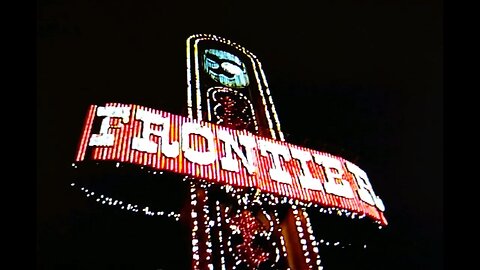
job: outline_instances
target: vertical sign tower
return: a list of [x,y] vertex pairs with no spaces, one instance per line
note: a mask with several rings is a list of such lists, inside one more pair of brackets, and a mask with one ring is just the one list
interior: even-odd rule
[[[317,243],[313,234],[308,215],[304,208],[286,204],[279,205],[277,201],[268,201],[268,197],[255,188],[241,188],[233,186],[217,186],[202,184],[191,181],[191,214],[193,269],[321,269]],[[257,57],[243,47],[228,40],[212,35],[197,34],[187,38],[187,77],[188,117],[198,122],[205,121],[278,141],[285,141],[262,66]]]

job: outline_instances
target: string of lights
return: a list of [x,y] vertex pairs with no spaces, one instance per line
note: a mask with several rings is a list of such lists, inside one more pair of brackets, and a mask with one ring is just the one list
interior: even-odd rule
[[[249,189],[241,187],[236,187],[229,185],[219,185],[200,179],[186,176],[181,180],[186,181],[193,181],[199,184],[200,187],[207,189],[214,187],[218,187],[233,198],[236,199],[238,204],[246,208],[247,207],[254,204],[267,206],[275,206],[279,205],[294,206],[303,208],[316,209],[323,214],[341,216],[347,218],[360,220],[366,217],[365,213],[361,214],[350,211],[349,210],[336,207],[327,207],[309,202],[305,202],[295,199],[288,198],[283,196],[278,196],[274,194],[262,192],[257,189]],[[139,169],[147,174],[160,175],[164,174],[164,171],[148,170],[143,166]],[[72,163],[72,167],[78,170],[82,163]],[[378,230],[383,228],[380,221],[371,221],[375,224],[378,224]],[[113,166],[116,168],[122,168],[122,163],[118,162]],[[102,164],[103,168],[108,165]],[[157,211],[158,214],[163,211]],[[99,162],[94,165],[98,166]]]
[[223,223],[222,219],[220,203],[217,199],[215,202],[216,216],[216,223],[218,234],[218,238],[220,245],[220,256],[221,266],[221,270],[226,270],[226,266],[225,253],[223,246],[223,234],[221,228]]
[[[257,123],[251,102],[241,93],[239,91],[224,87],[213,87],[207,90],[208,119],[218,124],[238,130],[248,130],[254,132],[258,132],[258,123]],[[249,130],[252,122],[254,130]],[[213,119],[212,114],[211,110],[216,119]]]
[[[274,210],[274,214],[276,223],[278,227],[277,229],[280,234],[279,235],[280,241],[282,248],[283,255],[286,259],[287,257],[287,250],[285,245],[285,241],[284,237],[282,233],[282,228],[278,225],[280,225],[280,221],[279,217],[278,212],[275,208]],[[290,269],[289,267],[288,270]]]
[[212,255],[212,248],[211,235],[210,230],[211,232],[211,227],[214,224],[210,222],[209,210],[208,203],[208,189],[204,189],[204,196],[202,201],[203,207],[203,211],[204,215],[203,220],[204,218],[205,233],[207,237],[206,242],[207,249],[206,250],[207,254],[206,258],[205,258],[208,263],[208,265],[209,269],[213,269],[213,264],[211,263]]
[[[313,229],[306,208],[302,208],[301,211],[305,220],[306,221],[301,224],[305,227],[306,227],[305,236],[307,236],[307,234],[310,241],[307,241],[311,247],[310,249],[313,253],[313,256],[317,258],[316,261],[316,268],[320,269],[324,268],[321,265],[321,261],[317,244],[313,231]],[[303,229],[301,225],[298,229],[300,233],[298,235],[303,234]],[[309,263],[311,258],[307,258],[307,263]],[[310,263],[309,268],[313,267]]]
[[197,213],[195,209],[197,204],[197,194],[195,185],[192,182],[190,189],[191,206],[192,234],[192,247],[193,269],[199,269],[200,260],[199,251],[199,240],[197,234],[198,228]]
[[142,208],[142,214],[149,216],[160,216],[170,218],[176,221],[179,221],[181,215],[172,211],[171,212],[161,211],[151,211],[151,207],[147,206],[141,207],[137,204],[125,202],[121,200],[102,194],[97,193],[86,187],[82,186],[78,186],[76,183],[72,182],[70,186],[79,190],[84,193],[85,197],[89,198],[98,203],[106,206],[110,206],[121,209],[121,210],[130,211],[134,213],[138,213]]

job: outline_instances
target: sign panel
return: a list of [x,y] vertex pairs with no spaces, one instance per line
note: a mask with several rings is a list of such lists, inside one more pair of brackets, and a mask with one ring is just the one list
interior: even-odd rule
[[187,84],[188,116],[193,119],[206,121],[239,130],[246,130],[261,136],[270,137],[283,142],[284,138],[270,92],[268,84],[260,62],[255,55],[238,44],[214,35],[198,34],[190,36],[187,40]]
[[[245,130],[237,130],[207,122],[200,121],[137,105],[113,103],[109,103],[104,106],[91,105],[89,110],[76,157],[77,162],[88,160],[103,160],[130,163],[151,168],[155,170],[165,170],[223,185],[229,185],[239,187],[255,187],[263,192],[304,202],[330,207],[337,207],[368,216],[385,225],[388,223],[383,215],[384,207],[382,200],[376,196],[366,173],[353,163],[336,156],[264,137],[259,136]],[[245,83],[245,79],[238,82]]]

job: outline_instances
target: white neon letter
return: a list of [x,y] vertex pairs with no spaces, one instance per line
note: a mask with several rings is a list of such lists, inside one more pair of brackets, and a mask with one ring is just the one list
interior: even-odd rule
[[[348,198],[353,198],[354,196],[352,188],[347,180],[343,180],[341,176],[345,173],[342,168],[340,160],[324,155],[314,154],[314,158],[316,163],[323,166],[326,178],[324,185],[326,193],[329,193]],[[333,173],[332,169],[337,170]]]
[[[140,137],[134,137],[132,140],[132,149],[134,149],[150,153],[157,153],[158,149],[158,144],[150,140],[150,135],[161,137],[160,144],[161,151],[165,156],[173,158],[178,156],[179,152],[179,143],[175,142],[169,143],[170,125],[170,121],[169,117],[162,117],[158,114],[141,109],[138,109],[135,114],[135,118],[143,122],[142,132]],[[163,126],[161,130],[154,130],[151,128],[151,124]]]
[[269,151],[272,155],[273,161],[273,165],[269,172],[271,179],[279,182],[288,184],[292,184],[292,180],[291,175],[287,171],[283,170],[280,161],[280,156],[283,156],[284,160],[287,161],[291,160],[291,155],[290,157],[289,149],[285,146],[273,143],[268,141],[258,140],[258,145],[262,156],[268,156]]
[[112,117],[122,118],[123,123],[128,123],[130,115],[130,111],[131,107],[114,107],[106,106],[104,107],[100,106],[97,110],[97,116],[106,116],[102,121],[99,134],[92,134],[92,135],[89,141],[89,146],[110,146],[114,145],[114,134],[107,133],[109,128],[120,128],[122,125],[121,121],[117,126],[111,126],[110,121]]
[[359,196],[361,200],[371,205],[376,205],[380,211],[384,211],[385,207],[382,200],[377,196],[375,194],[372,186],[365,171],[364,171],[354,164],[347,161],[346,163],[348,171],[355,177],[357,184],[359,188],[357,191]]
[[[204,165],[212,164],[215,160],[215,151],[214,136],[211,130],[207,127],[203,127],[198,123],[187,122],[183,124],[181,138],[182,136],[182,150],[186,158],[192,162]],[[189,138],[190,134],[194,134],[202,136],[206,139],[207,143],[207,152],[202,152],[198,151],[190,147]]]
[[244,146],[246,151],[246,155],[242,152],[238,144],[235,140],[232,134],[227,131],[222,129],[218,129],[217,134],[218,139],[224,142],[225,148],[225,156],[220,159],[221,167],[226,170],[237,172],[239,171],[238,160],[233,157],[232,149],[237,155],[240,159],[242,164],[247,170],[249,174],[254,174],[256,167],[254,163],[254,154],[253,150],[256,146],[254,137],[250,136],[242,135],[238,135],[239,143]]
[[299,180],[302,187],[305,188],[315,190],[319,190],[323,191],[323,186],[322,188],[321,180],[313,177],[308,167],[307,162],[312,160],[312,156],[310,152],[304,151],[290,146],[290,150],[292,158],[297,159],[300,161],[301,166],[303,173],[303,175],[299,175]]

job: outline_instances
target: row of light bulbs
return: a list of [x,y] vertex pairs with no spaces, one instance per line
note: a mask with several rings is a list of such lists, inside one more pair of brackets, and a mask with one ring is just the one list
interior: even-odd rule
[[[118,200],[103,194],[97,194],[93,191],[92,191],[85,187],[82,186],[78,188],[83,192],[86,197],[92,197],[95,201],[104,205],[114,206],[123,210],[131,211],[135,213],[139,212],[138,204],[128,203],[121,201],[123,200]],[[145,215],[152,216],[162,216],[173,219],[176,221],[179,221],[181,215],[171,211],[172,212],[158,211],[149,211],[150,207],[147,206],[142,209],[142,211]],[[77,187],[76,183],[73,182],[69,185],[72,187]]]
[[[195,183],[191,182],[190,185],[191,207],[192,211],[191,210],[192,224],[192,250],[194,263],[193,268],[198,270],[200,266],[199,239],[197,235],[199,228],[197,219],[198,215],[197,211],[195,210],[198,203],[197,188]],[[205,195],[202,202],[203,206],[204,218],[205,233],[207,234],[207,239],[206,243],[207,249],[207,255],[205,259],[207,261],[209,269],[213,269],[213,264],[211,263],[211,259],[212,247],[210,233],[210,227],[211,223],[208,217],[208,207],[206,203],[205,203],[208,199],[208,193],[205,189]]]
[[[339,241],[334,242],[330,242],[323,239],[322,239],[316,244],[321,244],[327,246],[339,247],[344,248],[348,246],[352,246],[352,244],[350,243],[347,244],[339,242]],[[363,248],[367,248],[367,244],[363,244]],[[331,244],[333,245],[330,245]]]
[[[260,195],[255,197],[255,199],[251,201],[247,198],[252,195],[248,193],[244,194],[244,189],[238,188],[233,187],[229,185],[221,186],[220,185],[220,189],[224,189],[229,195],[230,193],[235,200],[235,197],[240,205],[250,205],[255,203],[262,205],[264,204],[272,206],[276,206],[280,204],[302,207],[303,208],[309,208],[311,207],[318,208],[320,213],[332,215],[344,216],[353,219],[363,219],[367,216],[364,214],[360,214],[344,209],[336,207],[325,207],[309,202],[307,203],[294,199],[283,197],[280,198],[272,194],[260,193]],[[374,223],[378,224],[378,230],[383,228],[380,221],[374,221]],[[205,187],[209,187],[213,184],[209,183],[204,183]]]
[[[255,204],[275,206],[279,204],[289,205],[303,207],[311,207],[318,208],[320,213],[342,216],[353,219],[362,219],[366,217],[365,213],[361,214],[344,209],[335,207],[326,207],[310,202],[305,202],[290,198],[284,197],[279,197],[274,195],[261,192],[257,189],[255,190],[259,192],[259,196],[255,196],[255,200],[249,200],[248,197],[253,195],[245,193],[245,189],[234,187],[230,185],[221,185],[220,189],[224,190],[229,194],[235,196],[239,205],[243,205],[244,209],[246,209],[248,205]],[[197,181],[200,188],[208,189],[215,185],[207,181],[186,176],[181,180],[186,181]],[[164,171],[147,170],[146,172],[156,175],[157,174],[161,175]],[[376,224],[378,224],[378,230],[383,228],[380,221],[372,221]],[[117,162],[114,166],[118,168],[122,167],[121,163]],[[76,163],[72,163],[72,167],[77,168],[79,167]],[[144,170],[143,166],[139,169]]]
[[[307,243],[311,242],[313,247],[312,251],[315,252],[315,256],[317,257],[316,264],[316,269],[322,269],[321,262],[313,233],[313,231],[311,227],[311,223],[309,222],[308,215],[306,215],[306,209],[302,209],[303,214],[307,222],[306,221],[307,232],[304,231],[302,225],[301,219],[296,205],[293,205],[292,208],[295,219],[295,223],[298,235],[300,239],[300,243],[302,244],[302,250],[304,253],[306,263],[309,267],[309,269],[313,269],[313,264],[311,264],[311,258]],[[307,235],[308,232],[309,241],[305,238]]]

